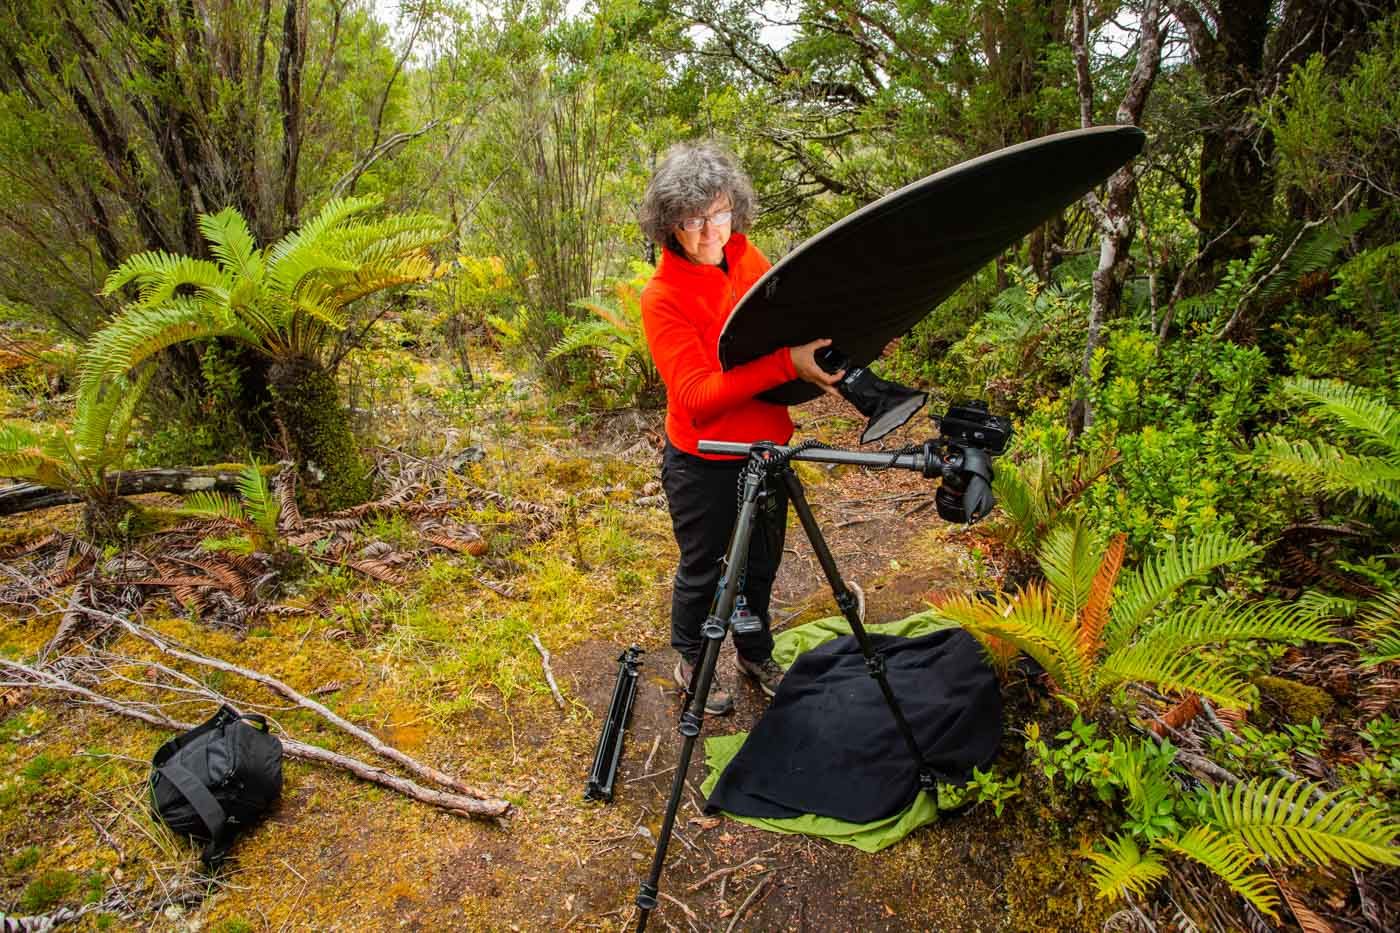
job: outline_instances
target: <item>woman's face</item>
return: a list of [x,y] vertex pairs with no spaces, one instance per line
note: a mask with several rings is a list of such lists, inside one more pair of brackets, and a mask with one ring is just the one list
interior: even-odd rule
[[[727,216],[732,208],[729,196],[721,194],[708,206],[702,217],[703,223],[697,230],[687,230],[684,221],[675,228],[676,238],[687,257],[696,264],[718,265],[723,257],[723,247],[730,237],[732,217]],[[722,224],[714,222],[720,215],[724,215]]]

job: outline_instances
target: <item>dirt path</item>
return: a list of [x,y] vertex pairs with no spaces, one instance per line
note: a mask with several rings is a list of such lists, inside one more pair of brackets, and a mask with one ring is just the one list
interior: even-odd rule
[[[705,776],[701,736],[688,776],[689,792],[681,810],[662,881],[663,901],[652,922],[657,929],[728,930],[994,930],[1014,928],[1003,883],[1030,847],[1015,825],[975,813],[921,830],[899,844],[875,856],[819,839],[771,834],[733,821],[703,816],[699,785]],[[522,929],[619,925],[633,916],[632,899],[647,870],[681,746],[676,727],[681,698],[670,677],[676,654],[652,637],[613,804],[586,806],[607,831],[594,836],[573,865],[553,863],[547,871],[562,884],[522,887],[510,901],[509,914]],[[977,568],[958,532],[939,522],[932,508],[933,484],[904,471],[883,473],[816,467],[804,470],[810,497],[844,575],[866,589],[870,621],[890,621],[924,608],[931,590],[975,584]],[[835,607],[808,542],[794,523],[773,601],[779,628],[834,614]],[[556,667],[600,723],[608,710],[620,645],[594,641],[557,660]],[[750,730],[766,705],[760,692],[734,674],[732,642],[725,642],[720,671],[737,696],[735,715],[706,720],[705,735]],[[831,440],[849,444],[854,431],[843,427]],[[833,406],[816,410],[815,419],[835,417]],[[751,863],[707,883],[707,877]],[[583,805],[571,800],[562,815]],[[580,784],[588,762],[580,760]]]

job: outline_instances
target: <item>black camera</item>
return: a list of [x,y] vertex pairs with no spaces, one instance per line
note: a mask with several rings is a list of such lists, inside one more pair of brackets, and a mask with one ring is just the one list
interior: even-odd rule
[[992,491],[993,473],[990,459],[1005,452],[1013,433],[1010,418],[990,414],[986,401],[974,400],[955,403],[943,417],[932,416],[941,433],[936,443],[942,452],[925,467],[926,475],[932,475],[934,461],[943,480],[935,495],[935,503],[939,516],[946,521],[970,524],[986,516],[996,504]]

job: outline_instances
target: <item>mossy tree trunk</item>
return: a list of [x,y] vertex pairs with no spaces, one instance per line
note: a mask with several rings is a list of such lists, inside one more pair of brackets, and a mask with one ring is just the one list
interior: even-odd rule
[[300,466],[309,506],[314,509],[332,511],[361,503],[368,499],[372,488],[368,467],[355,442],[348,412],[341,402],[333,373],[313,359],[298,357],[275,361],[269,370],[268,379],[276,414],[286,430]]

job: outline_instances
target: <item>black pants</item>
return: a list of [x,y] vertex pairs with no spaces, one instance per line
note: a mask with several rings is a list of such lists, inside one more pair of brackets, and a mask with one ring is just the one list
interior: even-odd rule
[[[699,631],[710,611],[724,558],[739,510],[739,477],[744,468],[744,460],[707,460],[674,448],[668,441],[661,463],[661,483],[671,510],[671,526],[682,555],[671,593],[671,645],[692,665],[699,659],[703,641]],[[749,661],[761,661],[773,655],[773,635],[769,628],[768,602],[783,554],[783,540],[787,533],[787,491],[780,482],[772,480],[769,495],[760,500],[759,514],[749,544],[749,561],[743,591],[749,602],[749,611],[763,620],[763,631],[750,635],[734,635],[734,647]]]

